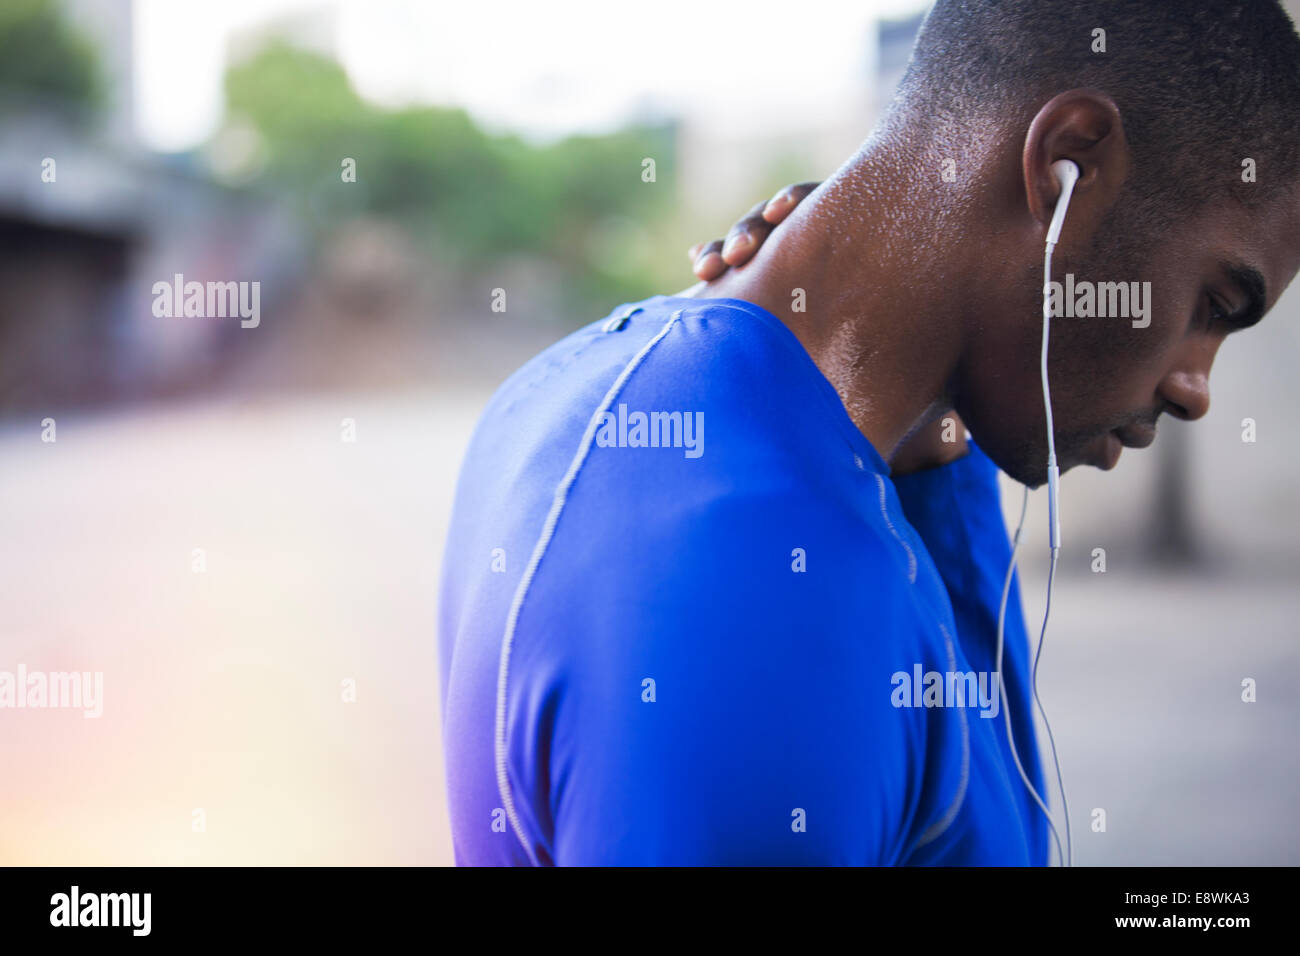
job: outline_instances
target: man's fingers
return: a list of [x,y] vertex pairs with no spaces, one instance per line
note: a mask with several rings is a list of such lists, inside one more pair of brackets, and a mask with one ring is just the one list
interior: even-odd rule
[[739,266],[750,259],[771,231],[772,225],[763,219],[762,213],[766,203],[759,202],[741,219],[731,228],[723,244],[721,255],[725,263],[730,266]]
[[766,203],[761,213],[762,218],[768,223],[774,225],[779,223],[805,198],[821,184],[818,182],[806,182],[787,186],[781,190],[770,200]]
[[707,281],[715,278],[726,270],[727,266],[721,255],[721,251],[723,244],[721,240],[715,240],[702,245],[694,261],[693,272],[701,279]]
[[759,202],[729,230],[726,239],[692,245],[688,251],[696,276],[705,281],[712,280],[733,266],[739,266],[750,260],[777,224],[787,217],[790,211],[819,186],[819,182],[805,182],[785,187],[769,200]]

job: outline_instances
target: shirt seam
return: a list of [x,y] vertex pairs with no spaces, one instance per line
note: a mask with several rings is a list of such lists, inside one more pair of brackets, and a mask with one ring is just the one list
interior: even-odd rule
[[519,817],[509,779],[506,727],[509,666],[519,615],[538,568],[553,538],[556,527],[567,502],[569,491],[587,459],[599,424],[632,375],[650,353],[680,319],[683,310],[677,309],[670,317],[661,330],[638,351],[619,374],[592,415],[577,450],[555,492],[550,509],[528,564],[516,590],[507,619],[498,666],[494,744],[494,759],[498,791],[514,833],[531,860],[533,855]]

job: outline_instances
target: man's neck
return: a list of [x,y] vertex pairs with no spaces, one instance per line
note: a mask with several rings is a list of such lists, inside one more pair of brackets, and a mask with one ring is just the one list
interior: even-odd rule
[[905,195],[903,170],[876,157],[855,157],[795,210],[749,262],[698,288],[696,296],[737,298],[759,305],[786,323],[839,394],[851,419],[887,461],[910,432],[952,407],[951,383],[962,351],[961,283],[951,268],[957,260],[938,246],[942,225],[917,212],[923,205]]

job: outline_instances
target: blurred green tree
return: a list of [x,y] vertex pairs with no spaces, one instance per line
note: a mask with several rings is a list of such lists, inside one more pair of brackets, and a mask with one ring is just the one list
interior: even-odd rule
[[[228,71],[225,82],[229,120],[250,126],[260,142],[266,183],[297,207],[309,229],[331,228],[352,215],[378,216],[397,223],[441,260],[469,270],[508,255],[530,255],[559,269],[576,308],[600,308],[662,290],[664,281],[684,284],[686,269],[671,278],[655,274],[659,262],[644,254],[645,235],[667,219],[674,205],[674,133],[672,127],[635,127],[603,136],[574,137],[549,145],[532,145],[514,136],[487,134],[461,109],[428,107],[384,109],[361,100],[337,62],[275,41]],[[356,159],[359,188],[339,189],[339,156]],[[643,158],[655,158],[655,183],[642,181]],[[608,247],[595,249],[594,236]]]
[[0,5],[0,93],[0,107],[25,106],[34,99],[44,108],[61,108],[77,119],[90,120],[106,100],[100,62],[93,45],[66,22],[59,7],[51,0],[4,0]]

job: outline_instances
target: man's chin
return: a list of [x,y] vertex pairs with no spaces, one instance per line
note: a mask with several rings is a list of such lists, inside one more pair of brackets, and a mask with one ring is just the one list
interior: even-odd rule
[[1045,452],[1040,458],[1035,451],[1030,458],[1025,449],[1012,449],[1013,454],[1000,455],[981,444],[981,447],[1002,472],[1015,481],[1032,489],[1036,489],[1046,484],[1047,480],[1046,456]]
[[[1063,456],[1058,458],[1058,469],[1061,476],[1081,466],[1085,466],[1109,470],[1113,465],[1108,466],[1090,455],[1079,456],[1073,455],[1067,457]],[[1045,463],[1035,468],[1027,469],[1033,480],[1027,481],[1017,478],[1022,484],[1026,484],[1031,490],[1035,490],[1046,485],[1048,480],[1048,473]]]
[[[1113,433],[1107,433],[1088,442],[1072,442],[1066,447],[1059,441],[1057,448],[1059,472],[1063,475],[1079,466],[1089,466],[1108,471],[1115,467],[1123,445]],[[1046,485],[1048,480],[1046,448],[1012,448],[1008,454],[998,455],[981,444],[985,452],[1003,472],[1017,482],[1035,490]]]

